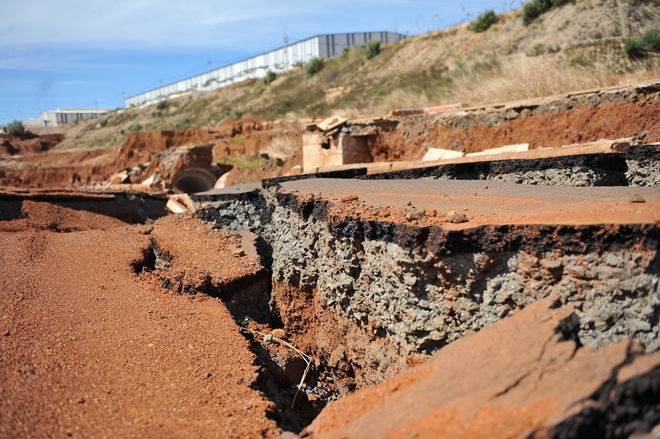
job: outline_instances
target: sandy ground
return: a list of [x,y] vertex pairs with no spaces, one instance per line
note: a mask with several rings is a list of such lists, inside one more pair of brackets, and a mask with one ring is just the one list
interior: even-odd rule
[[[271,406],[252,386],[256,376],[255,358],[222,301],[205,296],[176,295],[161,287],[147,273],[137,276],[131,264],[142,259],[143,250],[149,247],[151,228],[146,226],[124,226],[105,231],[91,230],[63,233],[26,228],[16,232],[0,232],[0,367],[0,437],[71,437],[90,438],[113,437],[279,437],[278,427],[264,415]],[[217,268],[226,278],[241,276],[240,265],[227,264]],[[222,239],[211,240],[207,245],[214,245],[222,258],[232,258]],[[171,223],[162,227],[176,227],[183,231],[188,225]]]

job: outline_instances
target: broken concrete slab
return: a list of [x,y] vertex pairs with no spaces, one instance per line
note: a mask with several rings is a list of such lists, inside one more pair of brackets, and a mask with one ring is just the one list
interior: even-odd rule
[[336,115],[326,119],[315,125],[318,129],[324,132],[331,131],[341,126],[347,122],[349,118],[345,118]]
[[466,157],[483,156],[495,155],[496,154],[511,153],[529,151],[529,143],[524,143],[522,144],[507,145],[500,147],[487,149],[483,151],[465,154]]
[[[627,434],[648,432],[660,419],[660,415],[653,411],[655,404],[642,396],[627,394],[634,402],[627,401],[629,407],[642,408],[627,418],[617,417],[617,404],[607,404],[599,397],[604,391],[606,400],[633,383],[638,386],[650,388],[659,378],[660,354],[644,356],[636,342],[624,341],[595,352],[576,343],[576,330],[580,324],[571,306],[557,307],[554,297],[542,300],[478,333],[466,337],[440,350],[427,362],[377,386],[360,391],[326,407],[315,421],[301,433],[301,437],[318,439],[334,437],[354,438],[395,437],[433,438],[438,437],[566,437],[566,431],[577,433],[592,425],[595,433],[616,430]],[[632,364],[637,374],[621,374],[623,382],[612,381],[624,364]]]
[[428,150],[422,159],[422,161],[436,161],[446,159],[450,159],[457,158],[465,156],[464,152],[445,149],[437,148],[429,148]]
[[393,110],[385,117],[401,117],[419,115],[430,115],[440,113],[444,113],[449,112],[456,111],[469,106],[468,104],[464,103],[455,103],[451,104],[422,108],[400,109]]
[[109,180],[110,184],[121,184],[125,183],[128,179],[128,171],[124,170],[112,175]]
[[194,213],[196,209],[192,200],[187,194],[176,194],[169,197],[166,207],[173,213],[177,214],[182,213],[188,213],[186,212]]
[[369,163],[373,161],[365,136],[354,136],[341,133],[332,136],[328,136],[312,132],[308,132],[303,135],[303,172],[317,172],[319,168],[324,167],[332,168],[348,164]]
[[167,214],[165,206],[167,200],[163,197],[141,193],[121,191],[113,192],[109,191],[103,192],[79,190],[19,189],[15,188],[0,188],[0,221],[21,219],[21,204],[27,200],[44,202],[63,207],[113,217],[130,224],[150,222]]

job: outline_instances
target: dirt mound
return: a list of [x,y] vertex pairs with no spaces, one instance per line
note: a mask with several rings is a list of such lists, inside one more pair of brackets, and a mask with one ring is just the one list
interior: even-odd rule
[[587,93],[575,96],[550,98],[533,102],[514,103],[453,114],[402,119],[395,130],[382,130],[366,139],[374,161],[399,161],[421,160],[429,147],[449,149],[469,153],[507,145],[529,143],[530,149],[535,149],[598,141],[604,139],[636,138],[651,143],[660,141],[660,127],[656,122],[660,117],[659,99],[660,87],[656,82],[646,87]]
[[50,150],[59,144],[64,138],[64,134],[49,134],[38,136],[26,131],[26,135],[19,137],[7,134],[0,135],[0,156],[4,155],[27,154],[43,152]]
[[213,143],[216,138],[215,133],[209,130],[193,128],[185,130],[172,130],[130,133],[127,139],[118,149],[114,163],[117,169],[134,166],[144,163],[149,162],[153,154],[180,146],[188,145]]
[[[660,419],[652,404],[646,405],[644,392],[654,392],[659,381],[660,353],[645,358],[636,343],[625,341],[597,352],[580,346],[574,333],[580,324],[571,307],[554,309],[554,299],[549,298],[534,304],[512,317],[499,322],[477,334],[463,338],[439,351],[430,361],[409,372],[331,404],[300,436],[310,438],[342,437],[349,438],[390,437],[436,438],[449,436],[460,438],[565,437],[579,437],[587,432],[594,437],[625,437],[633,433],[647,433]],[[626,416],[635,411],[639,417]],[[637,412],[639,405],[647,407]]]
[[255,117],[246,117],[236,121],[232,120],[225,121],[214,128],[214,132],[218,133],[221,137],[230,138],[246,133],[258,131],[263,131],[272,129],[272,122],[269,121],[263,118]]
[[76,210],[44,202],[38,202],[26,200],[22,203],[21,213],[24,218],[10,221],[0,221],[0,231],[16,231],[29,229],[44,230],[49,230],[57,232],[70,232],[88,230],[107,230],[116,227],[126,226],[126,223],[115,218],[100,214]]
[[[103,435],[114,437],[278,437],[279,429],[266,415],[273,406],[253,387],[257,376],[255,357],[224,304],[205,295],[181,295],[164,287],[149,274],[144,258],[151,250],[152,228],[144,226],[63,234],[44,231],[0,232],[0,248],[4,249],[0,263],[0,383],[0,437],[96,437]],[[158,238],[190,229],[189,245],[209,243],[199,224],[171,220],[154,225]],[[258,261],[249,255],[231,265],[221,264],[215,267],[217,276],[232,280],[259,268]],[[228,247],[230,234],[217,231],[211,244],[222,259],[234,259]],[[168,247],[173,258],[188,256]],[[160,227],[176,229],[158,234]]]

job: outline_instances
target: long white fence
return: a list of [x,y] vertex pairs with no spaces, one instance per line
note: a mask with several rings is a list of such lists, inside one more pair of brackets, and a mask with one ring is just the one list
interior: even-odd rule
[[406,37],[398,33],[384,32],[353,33],[320,35],[232,64],[126,98],[125,103],[126,107],[157,101],[172,95],[186,92],[192,90],[209,91],[251,78],[260,78],[265,77],[268,71],[277,73],[289,70],[299,63],[306,63],[314,57],[329,58],[341,54],[344,48],[364,44],[372,40],[377,40],[384,44],[398,41]]

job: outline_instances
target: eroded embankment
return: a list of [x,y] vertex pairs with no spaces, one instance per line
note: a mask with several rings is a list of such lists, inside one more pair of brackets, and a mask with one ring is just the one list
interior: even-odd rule
[[660,83],[649,83],[615,89],[584,92],[535,100],[509,103],[429,116],[417,116],[399,119],[395,129],[376,129],[365,133],[362,125],[349,126],[344,130],[351,135],[368,135],[367,139],[372,157],[375,162],[400,160],[404,161],[421,160],[429,147],[450,149],[469,153],[506,145],[529,143],[531,149],[535,149],[590,142],[606,139],[633,138],[650,143],[660,140],[660,126],[656,123],[660,117]]
[[441,225],[422,225],[415,222],[350,214],[350,209],[365,210],[365,206],[332,202],[319,194],[269,188],[237,196],[208,196],[200,216],[221,229],[251,229],[268,243],[272,275],[271,309],[297,345],[314,355],[329,376],[345,378],[337,389],[341,395],[391,377],[412,363],[472,331],[477,331],[551,293],[574,305],[580,324],[580,343],[597,348],[631,337],[641,341],[649,353],[659,348],[660,285],[659,228],[657,224],[602,224],[580,225],[524,224],[480,226],[453,231]]
[[0,190],[0,227],[5,230],[28,227],[32,228],[64,231],[68,230],[105,229],[115,223],[132,224],[141,224],[148,223],[167,214],[165,206],[167,199],[144,194],[126,193],[105,193],[77,191],[7,190]]
[[[211,129],[191,128],[184,130],[165,130],[129,133],[124,143],[112,148],[79,150],[47,151],[48,148],[11,148],[12,154],[6,152],[11,145],[0,138],[0,185],[16,187],[34,187],[52,188],[77,187],[105,181],[120,170],[140,166],[153,160],[156,154],[183,146],[213,144],[213,159],[209,158],[207,165],[232,158],[227,162],[240,164],[261,153],[283,154],[287,161],[287,169],[296,164],[301,158],[288,160],[288,155],[294,153],[300,144],[300,131],[297,126],[254,118],[246,118],[238,121],[228,121]],[[238,165],[230,181],[235,184],[280,175],[283,168],[283,162],[274,158],[253,169]],[[52,138],[62,140],[63,135],[46,135],[30,140],[35,144],[53,142]],[[285,151],[274,151],[271,146],[278,143],[287,147]],[[140,183],[145,177],[130,183]],[[90,125],[86,130],[92,130],[95,125]]]

